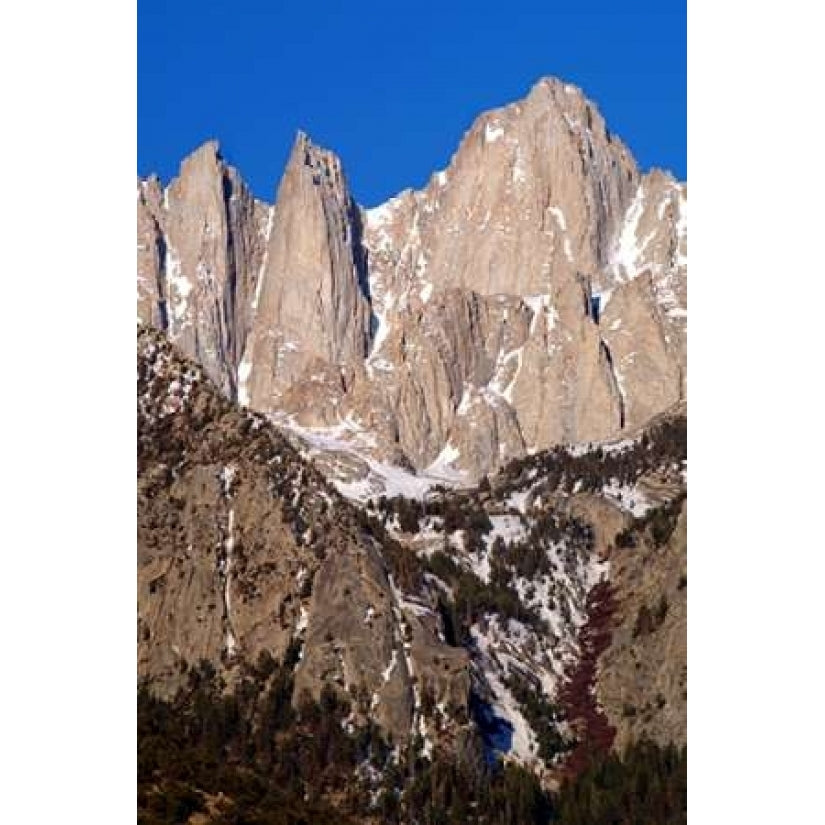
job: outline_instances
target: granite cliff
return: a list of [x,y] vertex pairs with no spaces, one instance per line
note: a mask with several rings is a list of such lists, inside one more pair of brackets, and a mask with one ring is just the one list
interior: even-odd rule
[[164,188],[156,177],[138,182],[138,318],[162,330],[187,354],[196,359],[227,396],[290,425],[317,430],[343,427],[370,434],[370,456],[423,471],[437,463],[461,471],[469,482],[499,468],[510,459],[553,445],[605,439],[641,424],[684,398],[686,385],[686,186],[660,170],[643,174],[622,142],[610,133],[596,107],[576,87],[543,78],[522,101],[480,115],[468,130],[446,170],[434,174],[423,191],[407,191],[367,211],[353,201],[340,159],[299,132],[272,206],[253,198],[237,171],[225,163],[215,142],[205,144],[182,163],[179,176]]

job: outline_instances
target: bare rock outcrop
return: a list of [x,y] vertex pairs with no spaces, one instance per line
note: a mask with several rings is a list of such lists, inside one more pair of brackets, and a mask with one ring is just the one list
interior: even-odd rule
[[324,683],[335,681],[346,693],[361,699],[362,712],[375,714],[380,722],[398,738],[405,739],[409,734],[412,722],[413,696],[410,675],[402,651],[394,614],[394,598],[385,569],[374,549],[362,548],[328,556],[319,571],[314,584],[307,634],[307,652],[296,670],[296,693],[305,689],[317,697]]
[[462,470],[470,481],[495,470],[511,458],[561,443],[600,440],[633,429],[684,398],[686,385],[686,186],[658,169],[642,175],[624,144],[610,133],[596,107],[575,87],[550,78],[540,80],[523,100],[480,115],[468,130],[446,170],[435,173],[422,191],[407,190],[374,209],[362,210],[351,198],[340,159],[298,133],[272,207],[255,200],[210,142],[184,161],[179,177],[164,189],[155,177],[138,183],[138,317],[159,328],[201,364],[227,395],[258,411],[277,414],[306,427],[331,427],[350,420],[373,435],[375,455],[389,461],[398,456],[420,471],[437,462]]
[[632,742],[647,738],[663,746],[669,743],[684,745],[687,739],[687,599],[686,542],[687,505],[683,502],[677,510],[673,532],[661,546],[657,546],[649,531],[640,533],[637,547],[617,548],[611,558],[611,581],[618,605],[610,644],[599,660],[596,693],[599,703],[616,731],[614,747],[621,752]]
[[[482,455],[463,434],[474,432],[439,409],[434,417],[417,408],[416,424],[423,417],[435,444],[452,444],[458,454],[457,462],[474,476],[517,454],[559,443],[601,439],[641,422],[681,398],[684,386],[685,198],[683,189],[662,172],[641,176],[624,145],[608,132],[600,115],[574,86],[543,79],[524,100],[477,118],[446,170],[435,175],[422,192],[406,192],[366,214],[365,242],[370,250],[370,289],[384,331],[379,352],[370,354],[375,380],[391,384],[399,362],[399,341],[409,341],[408,316],[424,314],[446,292],[461,290],[492,300],[519,300],[531,310],[527,334],[502,339],[494,360],[510,369],[507,383],[470,372],[470,396],[477,395],[499,423],[503,407],[512,412],[520,438],[508,434]],[[402,394],[418,398],[428,394],[419,377],[403,374],[399,380],[414,384]],[[415,466],[424,467],[439,452],[430,448],[409,455]],[[399,433],[409,429],[410,416],[400,409]],[[506,312],[499,320],[499,329],[506,332],[514,317]]]
[[186,682],[186,670],[206,659],[230,684],[264,652],[282,662],[292,646],[299,645],[301,660],[295,673],[295,702],[304,689],[317,699],[326,685],[338,690],[354,703],[357,719],[374,718],[398,743],[408,740],[421,714],[414,673],[426,674],[435,662],[441,667],[429,677],[440,699],[448,700],[456,713],[466,711],[469,684],[466,655],[441,643],[434,632],[415,631],[412,651],[408,643],[410,618],[400,606],[402,595],[391,583],[380,543],[353,505],[341,498],[313,466],[305,461],[264,417],[241,408],[224,397],[198,364],[183,358],[162,334],[141,325],[138,332],[138,673],[160,694],[171,695]]
[[[304,382],[312,383],[317,370],[328,370],[321,383],[340,384],[341,368],[361,364],[366,356],[370,333],[370,309],[366,280],[366,265],[361,244],[359,212],[348,190],[340,160],[332,153],[314,146],[304,134],[299,132],[277,194],[265,264],[262,269],[260,292],[255,301],[255,320],[242,370],[243,389],[241,400],[256,409],[270,410],[279,408],[279,400],[288,389]],[[305,423],[326,423],[323,416],[319,420],[304,416]]]
[[162,329],[184,353],[196,359],[229,398],[235,397],[239,364],[251,323],[252,305],[264,251],[269,208],[253,197],[235,169],[224,163],[216,141],[209,141],[182,162],[179,175],[163,191],[156,177],[138,183],[138,319]]

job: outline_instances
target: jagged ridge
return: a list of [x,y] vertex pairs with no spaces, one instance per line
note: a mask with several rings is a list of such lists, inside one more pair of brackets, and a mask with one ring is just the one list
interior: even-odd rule
[[609,133],[595,106],[575,86],[544,78],[523,101],[481,115],[466,134],[447,169],[433,176],[425,190],[405,193],[366,213],[351,198],[340,160],[299,133],[272,207],[254,199],[211,142],[183,162],[180,176],[163,190],[156,178],[138,182],[138,316],[165,330],[172,340],[201,363],[226,394],[260,411],[290,416],[304,427],[330,427],[353,421],[374,438],[373,456],[424,468],[442,459],[474,481],[514,457],[559,443],[598,440],[639,425],[684,397],[686,310],[686,187],[658,170],[641,176],[625,146]]

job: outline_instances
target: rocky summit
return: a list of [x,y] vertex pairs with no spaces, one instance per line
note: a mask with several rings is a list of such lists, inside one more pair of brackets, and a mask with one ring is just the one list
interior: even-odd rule
[[[211,140],[182,162],[178,177],[165,186],[156,176],[137,181],[139,822],[541,823],[598,822],[602,804],[614,821],[683,822],[686,754],[687,455],[686,362],[686,186],[660,170],[643,173],[579,88],[544,78],[520,101],[478,116],[450,161],[421,191],[406,190],[379,207],[364,209],[351,196],[341,160],[298,132],[273,205],[258,200]],[[648,788],[641,819],[625,788]]]
[[229,399],[300,429],[335,430],[375,459],[425,472],[434,465],[474,482],[513,459],[551,446],[610,438],[641,424],[686,397],[686,186],[660,170],[642,174],[625,146],[607,128],[595,105],[574,86],[544,78],[521,101],[481,115],[468,130],[447,168],[434,174],[423,191],[406,190],[378,207],[363,210],[351,197],[341,160],[299,132],[272,206],[255,198],[212,140],[183,161],[179,176],[164,188],[156,177],[138,181],[138,319],[161,330],[186,354],[196,359]]

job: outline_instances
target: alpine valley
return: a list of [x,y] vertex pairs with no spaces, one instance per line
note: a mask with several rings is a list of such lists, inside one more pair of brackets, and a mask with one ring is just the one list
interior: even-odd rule
[[298,132],[272,205],[257,199],[212,140],[184,159],[174,181],[137,180],[138,547],[138,820],[145,823],[652,823],[686,823],[687,186],[659,169],[644,173],[579,88],[545,77],[522,100],[478,116],[445,169],[374,209],[353,201],[340,158]]

